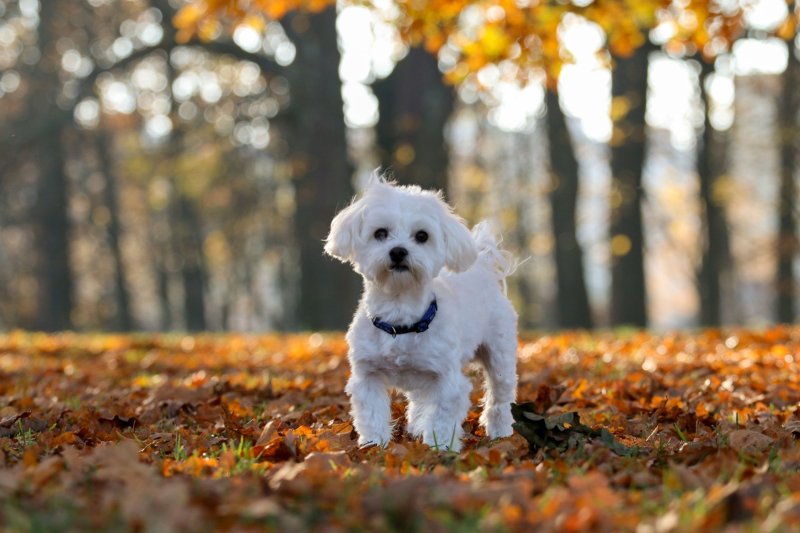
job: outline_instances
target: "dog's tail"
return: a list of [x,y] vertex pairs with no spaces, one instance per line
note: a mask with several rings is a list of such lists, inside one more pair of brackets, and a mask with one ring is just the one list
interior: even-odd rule
[[495,230],[494,226],[487,220],[483,220],[472,228],[472,235],[479,249],[478,263],[486,268],[495,275],[498,281],[502,281],[505,288],[505,278],[513,274],[519,265],[510,252],[501,248],[500,246],[502,239]]

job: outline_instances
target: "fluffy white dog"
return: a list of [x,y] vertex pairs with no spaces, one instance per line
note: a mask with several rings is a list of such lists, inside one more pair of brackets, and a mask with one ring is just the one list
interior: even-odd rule
[[423,190],[416,186],[398,186],[373,177],[362,196],[335,216],[325,246],[326,253],[352,265],[364,277],[364,293],[347,334],[351,375],[345,391],[350,395],[355,428],[359,434],[358,445],[389,443],[392,433],[389,388],[400,389],[408,399],[408,431],[429,445],[458,452],[461,446],[462,424],[470,406],[471,383],[462,371],[467,362],[476,361],[484,368],[486,380],[483,410],[480,421],[491,439],[513,434],[510,404],[516,397],[517,315],[503,291],[503,280],[514,269],[507,253],[498,249],[498,241],[484,221],[471,232],[443,200],[441,194]]

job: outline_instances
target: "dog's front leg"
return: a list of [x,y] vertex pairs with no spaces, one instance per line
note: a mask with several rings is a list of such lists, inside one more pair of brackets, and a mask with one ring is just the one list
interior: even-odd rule
[[470,404],[469,395],[471,388],[471,383],[459,370],[442,376],[428,389],[424,395],[420,395],[415,406],[421,418],[420,422],[412,421],[412,426],[417,427],[421,426],[423,442],[432,447],[442,450],[459,451],[461,447],[461,440],[463,433],[461,426],[467,414]]
[[357,445],[377,444],[385,446],[391,439],[392,429],[390,422],[391,414],[391,404],[387,385],[381,376],[374,374],[361,374],[355,370],[349,380],[345,390],[351,399],[351,412],[356,430],[359,436]]

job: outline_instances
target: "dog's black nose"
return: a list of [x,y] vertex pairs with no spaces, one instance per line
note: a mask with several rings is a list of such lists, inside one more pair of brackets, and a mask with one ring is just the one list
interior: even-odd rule
[[399,263],[403,261],[408,254],[407,249],[402,247],[393,247],[389,252],[389,256],[393,263]]

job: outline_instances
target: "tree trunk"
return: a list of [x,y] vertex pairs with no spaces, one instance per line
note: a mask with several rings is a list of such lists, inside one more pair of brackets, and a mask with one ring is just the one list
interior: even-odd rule
[[612,116],[614,123],[611,145],[611,162],[612,180],[610,234],[611,242],[611,273],[612,281],[610,318],[612,325],[629,325],[643,327],[647,326],[647,301],[644,265],[644,240],[641,204],[643,199],[642,178],[645,153],[646,131],[645,114],[647,94],[647,80],[650,46],[646,45],[636,50],[630,57],[614,57],[615,66],[612,72]]
[[702,208],[702,255],[700,267],[697,276],[700,305],[700,322],[702,326],[715,327],[721,325],[721,284],[724,272],[730,265],[730,254],[728,228],[725,216],[724,206],[720,204],[714,193],[717,182],[722,173],[723,148],[710,121],[710,102],[706,87],[707,78],[713,73],[713,66],[700,59],[701,71],[699,81],[701,98],[704,109],[704,125],[702,134],[699,140],[696,165],[700,188],[700,196]]
[[340,80],[338,72],[340,60],[336,30],[336,9],[332,6],[317,14],[294,13],[287,18],[286,30],[297,48],[296,58],[287,70],[292,100],[291,117],[294,123],[287,132],[295,187],[295,213],[294,220],[295,240],[299,253],[300,292],[296,312],[296,326],[305,329],[340,329],[346,327],[356,306],[358,294],[357,276],[346,266],[323,255],[323,240],[327,234],[330,222],[337,210],[347,205],[352,195],[352,170],[348,160]]
[[205,260],[200,219],[193,201],[185,196],[181,191],[175,191],[176,197],[174,201],[174,206],[177,231],[176,236],[178,240],[177,248],[180,252],[180,270],[184,293],[184,310],[185,326],[188,331],[202,331],[207,329],[207,325],[205,309]]
[[[172,313],[172,306],[169,292],[170,278],[166,265],[166,260],[163,255],[155,260],[155,270],[157,285],[157,290],[159,306],[159,313],[160,319],[159,323],[161,331],[167,331],[171,330],[173,326]],[[156,250],[156,254],[161,253]]]
[[73,304],[73,280],[70,265],[70,252],[68,206],[68,187],[67,178],[64,172],[64,149],[61,128],[56,128],[46,136],[38,140],[39,183],[37,196],[35,241],[38,247],[39,277],[37,327],[45,331],[63,330],[71,328],[72,324],[70,316]]
[[[71,315],[73,304],[73,280],[70,264],[70,253],[68,205],[69,200],[68,179],[64,170],[64,137],[63,125],[55,120],[52,126],[37,142],[38,186],[36,203],[34,211],[39,283],[38,294],[37,327],[46,331],[68,329],[72,326]],[[38,86],[32,93],[40,95],[39,103],[31,108],[34,114],[42,113],[46,116],[58,116],[57,98],[59,90],[59,56],[56,48],[57,32],[54,26],[57,22],[56,6],[41,9],[38,33],[38,42],[41,54],[39,65],[39,75],[34,83]]]
[[[800,105],[800,62],[794,52],[794,41],[787,41],[788,63],[783,76],[783,87],[780,105],[779,125],[781,153],[781,167],[779,200],[779,224],[777,244],[778,263],[776,281],[777,303],[777,318],[779,322],[790,323],[794,321],[794,299],[796,291],[796,282],[793,271],[793,264],[799,248],[797,230],[795,222],[795,213],[797,198],[795,175],[800,144],[800,133],[798,129],[798,109]],[[794,1],[790,5],[790,13],[794,12]]]
[[107,132],[101,131],[96,136],[97,152],[102,173],[105,179],[104,198],[106,206],[109,212],[109,219],[107,227],[108,243],[113,257],[115,268],[114,291],[116,303],[116,312],[115,327],[121,331],[130,331],[133,327],[133,320],[131,314],[129,293],[127,288],[125,263],[122,254],[120,241],[121,227],[119,215],[118,189],[117,178],[113,166]]
[[377,82],[372,86],[379,103],[379,121],[376,128],[377,142],[382,167],[401,184],[416,184],[428,189],[446,190],[449,166],[448,151],[444,131],[454,106],[454,90],[443,81],[436,56],[419,47],[412,47],[387,78]]
[[558,323],[561,328],[592,328],[592,320],[585,282],[581,248],[577,239],[576,212],[579,182],[579,170],[571,139],[563,112],[560,106],[558,94],[553,90],[547,89],[546,94],[548,138],[552,187],[549,197],[550,201],[552,226],[555,239],[555,254],[557,285],[557,303],[559,318]]

